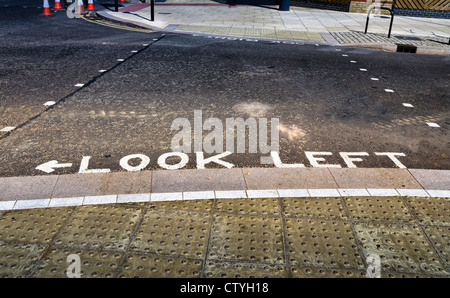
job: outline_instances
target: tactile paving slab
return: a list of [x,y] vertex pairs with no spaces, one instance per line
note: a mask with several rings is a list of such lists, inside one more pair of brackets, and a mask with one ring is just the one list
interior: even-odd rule
[[424,229],[430,240],[437,250],[446,266],[450,268],[450,227],[445,226],[425,226]]
[[203,262],[202,260],[188,259],[177,257],[157,256],[153,255],[133,254],[128,254],[125,258],[125,260],[118,277],[129,278],[139,277],[146,278],[152,277],[153,278],[197,278],[201,276],[201,271]]
[[262,199],[221,199],[217,200],[216,205],[214,211],[239,214],[258,215],[280,216],[278,199],[274,198]]
[[345,213],[344,207],[340,198],[282,198],[283,211],[283,215],[287,217],[300,217],[332,219],[346,219],[347,217]]
[[248,261],[271,263],[280,263],[284,262],[284,252],[283,248],[281,219],[276,217],[265,217],[245,215],[223,214],[218,213],[214,215],[214,222],[211,231],[208,259]]
[[292,266],[290,269],[290,273],[292,278],[366,278],[366,270],[346,269],[331,269],[327,268],[307,267]]
[[419,198],[415,197],[413,198],[408,197],[404,199],[410,205],[413,211],[416,215],[422,224],[437,225],[441,225],[450,226],[450,198]]
[[56,248],[52,247],[48,253],[41,259],[32,277],[45,278],[67,278],[67,271],[71,263],[67,262],[68,258],[71,254],[77,254],[80,259],[80,278],[109,278],[114,277],[119,264],[123,256],[124,253],[107,251],[85,250],[70,248]]
[[208,199],[204,199],[202,200],[197,200],[175,201],[168,201],[154,202],[150,203],[150,206],[153,207],[160,209],[174,209],[188,211],[205,212],[209,212],[212,210],[213,202],[215,201]]
[[141,209],[133,207],[120,205],[94,205],[79,207],[74,213],[72,217],[63,228],[60,234],[55,241],[55,245],[62,245],[80,247],[95,249],[116,249],[125,250],[130,240],[131,235],[134,230],[136,224],[141,213]]
[[202,258],[205,256],[209,233],[210,223],[210,214],[208,213],[179,210],[157,209],[149,209],[145,215],[136,233],[135,238],[131,244],[130,251],[169,255],[198,258]]
[[349,213],[353,220],[360,221],[375,221],[398,222],[415,222],[414,217],[409,212],[407,206],[405,206],[401,198],[371,197],[364,198],[356,197],[351,197],[347,198],[344,198]]
[[72,213],[74,208],[70,207],[71,208],[45,208],[9,211],[4,213],[0,218],[0,240],[40,243],[50,243],[65,222]]
[[372,254],[379,255],[381,262],[381,272],[386,271],[437,274],[447,274],[444,266],[439,260],[439,258],[418,225],[395,224],[376,224],[362,223],[354,225],[359,240],[361,241],[365,256]]
[[245,263],[235,262],[225,262],[207,261],[206,263],[204,275],[207,278],[282,278],[286,277],[286,271],[284,265],[258,264]]
[[20,243],[11,243],[0,241],[0,250],[1,254],[0,261],[0,278],[14,278],[27,277],[32,268],[37,262],[48,246],[42,244]]
[[364,267],[350,223],[345,221],[335,221],[306,219],[286,218],[286,246],[289,263],[293,265],[302,265],[359,269]]

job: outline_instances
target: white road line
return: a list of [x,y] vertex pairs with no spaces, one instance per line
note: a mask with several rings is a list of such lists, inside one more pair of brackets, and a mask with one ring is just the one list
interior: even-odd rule
[[424,197],[428,197],[429,195],[425,190],[421,189],[396,189],[398,193],[402,196],[409,196]]
[[151,195],[151,199],[149,199],[153,202],[154,201],[171,201],[182,200],[183,198],[182,192],[174,192],[172,193],[152,193]]
[[393,93],[395,91],[391,89],[384,89],[385,91],[389,93]]
[[403,103],[403,106],[411,108],[415,107],[411,104],[407,103]]
[[122,62],[126,60],[125,59],[117,59],[118,62]]
[[431,127],[440,127],[437,123],[431,122],[427,122],[427,125]]
[[186,200],[208,199],[215,199],[215,195],[214,191],[194,191],[190,192],[183,192],[183,199]]
[[14,210],[21,209],[43,208],[44,208],[48,207],[50,200],[51,199],[38,199],[36,200],[19,200],[17,201],[12,209]]
[[358,62],[353,60],[351,61],[349,62],[351,63],[356,63]]
[[243,190],[236,190],[232,191],[215,191],[216,198],[219,199],[232,199],[247,198],[246,192]]
[[64,207],[86,205],[126,203],[157,201],[166,201],[208,199],[225,199],[266,198],[313,197],[332,197],[355,196],[367,197],[372,196],[386,197],[387,196],[406,196],[419,197],[450,198],[450,190],[400,189],[362,189],[282,189],[248,190],[212,191],[175,192],[167,193],[151,193],[108,195],[78,197],[41,199],[4,201],[0,201],[0,211],[22,209],[44,208],[51,207]]
[[75,84],[75,87],[83,87],[84,85],[85,84],[77,83],[79,84]]
[[339,197],[341,196],[337,189],[308,189],[308,191],[311,197]]
[[278,198],[278,194],[277,190],[273,189],[271,190],[247,190],[248,199],[249,198]]
[[50,200],[49,207],[58,207],[75,206],[79,206],[83,204],[83,197],[71,197],[69,198],[53,198]]
[[366,189],[338,189],[338,191],[341,195],[342,196],[370,196],[370,195]]
[[57,102],[53,101],[48,101],[44,103],[44,106],[50,106],[55,104]]
[[0,201],[0,211],[9,210],[11,210],[14,206],[16,202],[17,201]]
[[139,51],[135,50],[130,51],[133,53],[137,53]]
[[98,71],[102,73],[103,72],[104,72],[108,71],[103,69]]
[[358,70],[365,72],[367,71],[367,69],[361,68]]
[[103,204],[107,204],[116,203],[117,201],[117,195],[105,195],[101,196],[86,196],[83,201],[83,205],[90,205]]
[[308,189],[278,189],[277,192],[278,190],[279,197],[310,197],[310,195],[307,190]]
[[7,126],[2,129],[0,131],[4,132],[8,132],[13,130],[16,128],[11,126]]
[[377,78],[371,78],[371,80],[375,81],[379,81],[379,79]]
[[342,57],[348,57],[348,55],[346,54],[342,54]]
[[150,193],[142,193],[138,194],[129,194],[119,195],[118,194],[117,203],[125,203],[144,202],[149,202],[150,200]]
[[450,190],[426,190],[428,194],[432,197],[449,198],[450,198]]
[[394,189],[367,189],[368,193],[372,196],[399,196],[399,193]]

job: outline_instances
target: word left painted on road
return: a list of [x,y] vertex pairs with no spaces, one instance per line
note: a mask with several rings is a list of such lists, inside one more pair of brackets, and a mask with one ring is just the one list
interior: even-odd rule
[[[309,163],[308,165],[301,163],[284,163],[281,159],[277,151],[270,151],[270,155],[265,157],[271,160],[271,164],[278,168],[302,168],[306,166],[332,168],[341,168],[342,164],[330,163],[326,160],[334,154],[331,152],[305,151],[304,154]],[[197,169],[204,169],[211,166],[221,166],[227,168],[233,168],[234,164],[224,159],[233,153],[227,151],[222,153],[206,157],[203,152],[195,152],[195,161]],[[185,168],[189,161],[189,157],[186,153],[180,152],[168,152],[159,156],[157,160],[157,165],[163,169],[174,170]],[[131,154],[121,158],[119,162],[120,167],[128,171],[139,171],[145,169],[150,163],[150,158],[144,154]],[[357,168],[357,163],[364,161],[364,157],[370,157],[370,154],[366,152],[339,152],[339,155],[346,167],[351,168]],[[375,156],[384,160],[399,168],[407,168],[398,158],[407,156],[400,152],[374,152]],[[78,172],[82,174],[93,173],[106,173],[111,172],[111,168],[90,168],[89,164],[92,156],[83,156],[81,160]],[[71,168],[74,163],[60,163],[56,160],[52,160],[36,166],[36,169],[50,174],[59,168]],[[177,162],[173,162],[174,158]]]

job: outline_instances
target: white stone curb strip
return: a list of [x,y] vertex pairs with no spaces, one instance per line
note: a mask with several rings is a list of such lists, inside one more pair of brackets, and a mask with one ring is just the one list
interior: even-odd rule
[[192,200],[201,199],[236,199],[298,197],[345,197],[356,196],[360,197],[381,196],[410,196],[415,197],[450,198],[450,190],[399,189],[269,189],[265,190],[251,190],[205,191],[183,192],[132,194],[112,195],[94,196],[44,199],[0,201],[0,211],[40,208],[57,207],[64,207],[101,204],[130,203]]

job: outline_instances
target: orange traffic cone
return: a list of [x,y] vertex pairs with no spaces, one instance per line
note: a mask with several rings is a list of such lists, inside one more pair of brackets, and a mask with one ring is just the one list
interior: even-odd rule
[[55,2],[54,9],[57,10],[61,10],[63,9],[61,5],[60,0],[55,0]]
[[50,16],[51,14],[51,13],[48,0],[44,0],[43,3],[43,14],[41,15],[46,16]]
[[76,9],[76,13],[79,14],[85,14],[84,3],[83,5],[83,0],[75,0],[78,1],[77,7]]
[[93,0],[88,0],[87,8],[85,9],[90,10],[92,11],[95,10],[93,2]]

